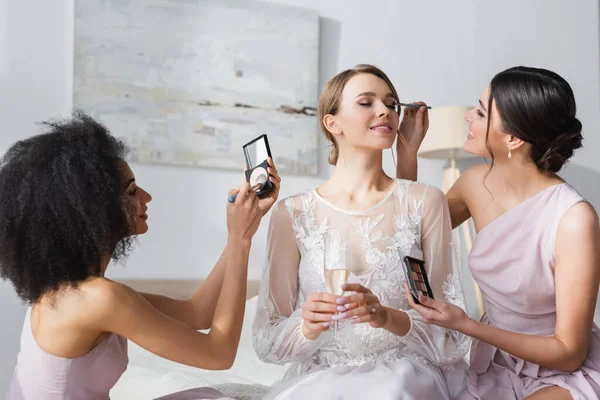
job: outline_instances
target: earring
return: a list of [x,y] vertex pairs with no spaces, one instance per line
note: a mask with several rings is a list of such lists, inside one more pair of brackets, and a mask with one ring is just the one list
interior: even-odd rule
[[508,155],[508,159],[511,159],[512,157],[511,149],[509,147]]

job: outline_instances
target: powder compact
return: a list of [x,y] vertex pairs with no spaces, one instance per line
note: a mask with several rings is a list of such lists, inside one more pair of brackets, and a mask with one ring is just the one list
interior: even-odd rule
[[[267,160],[271,155],[267,134],[263,134],[244,145],[243,148],[245,158],[248,168],[245,172],[246,179],[252,190],[254,190],[259,197],[267,193],[273,189],[273,184],[270,180],[270,176],[267,170],[269,166]],[[230,203],[234,203],[237,193],[227,198]]]

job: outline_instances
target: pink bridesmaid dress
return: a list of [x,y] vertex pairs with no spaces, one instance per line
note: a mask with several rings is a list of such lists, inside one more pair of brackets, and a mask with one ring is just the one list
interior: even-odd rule
[[[555,241],[559,223],[563,215],[573,206],[584,200],[570,185],[564,183],[549,187],[513,208],[482,229],[478,234],[469,257],[471,272],[487,299],[487,311],[481,321],[502,329],[525,334],[544,336],[553,336],[556,322],[555,285],[554,281]],[[485,342],[475,341],[471,351],[471,360],[468,376],[468,393],[464,393],[461,399],[522,399],[547,386],[559,386],[569,391],[575,400],[600,399],[600,332],[594,324],[587,359],[576,372],[566,372],[544,367],[515,357]],[[577,265],[571,265],[573,272],[577,271]]]
[[[110,334],[88,353],[81,357],[69,359],[48,354],[39,348],[31,330],[31,308],[28,308],[22,332],[20,347],[17,363],[7,396],[7,400],[110,400],[109,392],[127,368],[128,360],[126,339],[115,334]],[[197,388],[161,397],[161,399],[178,400],[223,399],[226,398],[217,390],[210,388]]]

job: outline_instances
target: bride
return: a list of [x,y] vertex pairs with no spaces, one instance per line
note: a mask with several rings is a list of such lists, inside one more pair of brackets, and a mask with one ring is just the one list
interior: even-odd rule
[[[389,178],[382,169],[382,152],[393,145],[399,126],[399,100],[395,89],[386,75],[374,66],[360,65],[342,72],[329,81],[320,97],[319,113],[323,132],[332,145],[329,161],[335,168],[332,178],[316,189],[283,200],[274,207],[270,223],[267,256],[253,329],[255,351],[263,361],[280,364],[291,363],[283,380],[266,395],[266,399],[336,399],[357,398],[396,399],[453,399],[465,388],[465,358],[470,339],[460,333],[424,323],[419,313],[409,309],[402,261],[405,255],[423,260],[434,297],[465,308],[458,267],[454,261],[451,239],[451,224],[447,203],[442,192],[427,185]],[[336,294],[328,293],[324,270],[332,260],[337,260],[349,270],[349,280],[343,287],[345,298],[336,284],[329,288]],[[410,129],[415,123],[414,112],[412,117],[404,117],[402,128]],[[416,117],[427,119],[423,106]]]

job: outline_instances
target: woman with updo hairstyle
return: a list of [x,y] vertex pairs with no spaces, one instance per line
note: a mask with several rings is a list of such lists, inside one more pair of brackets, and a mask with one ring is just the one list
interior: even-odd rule
[[[480,322],[469,319],[462,309],[442,301],[423,298],[420,304],[410,303],[428,323],[453,329],[474,338],[468,375],[468,389],[460,399],[600,399],[600,332],[593,320],[600,279],[600,231],[597,213],[588,202],[557,174],[582,144],[582,124],[577,118],[574,94],[569,84],[558,74],[544,69],[516,66],[497,74],[483,93],[477,106],[465,115],[470,127],[464,148],[467,152],[490,159],[491,165],[479,165],[467,170],[447,193],[453,228],[472,217],[478,234],[469,257],[469,267],[486,300],[486,312]],[[415,154],[424,136],[415,134],[407,137],[398,147],[399,156],[413,161],[398,166],[397,176],[416,179]]]

